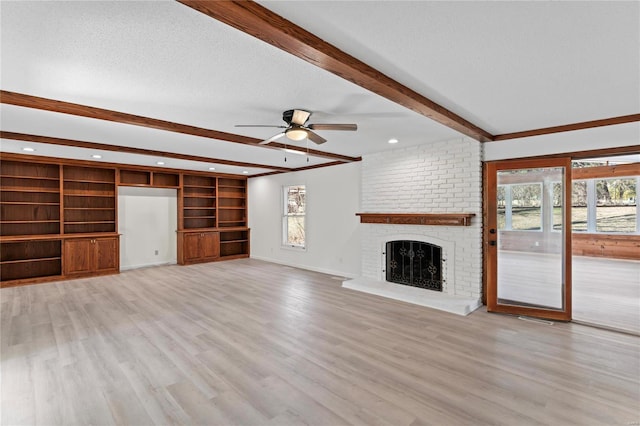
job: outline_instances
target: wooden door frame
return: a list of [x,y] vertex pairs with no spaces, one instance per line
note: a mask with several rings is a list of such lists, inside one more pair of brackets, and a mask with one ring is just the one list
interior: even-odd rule
[[[483,166],[483,180],[484,184],[483,193],[483,280],[483,303],[487,305],[487,310],[493,312],[500,312],[521,315],[538,316],[550,319],[566,321],[571,321],[572,302],[571,281],[572,274],[571,267],[571,190],[572,186],[571,173],[571,157],[568,155],[560,158],[545,158],[504,160],[485,162]],[[490,285],[492,277],[497,277],[497,255],[490,256],[490,250],[497,251],[497,246],[490,246],[489,219],[497,214],[496,197],[497,184],[496,179],[496,170],[501,169],[542,168],[545,167],[565,167],[564,198],[564,236],[565,240],[564,273],[565,288],[564,293],[564,311],[557,311],[549,309],[502,305],[497,304],[497,285]],[[497,239],[497,234],[492,237]]]

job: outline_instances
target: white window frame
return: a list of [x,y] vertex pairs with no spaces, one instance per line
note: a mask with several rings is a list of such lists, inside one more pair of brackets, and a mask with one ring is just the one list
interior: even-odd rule
[[[308,206],[306,196],[306,184],[297,184],[293,185],[287,185],[283,186],[282,197],[283,195],[282,206],[282,248],[306,251],[307,243],[307,218],[306,211]],[[305,191],[305,213],[300,213],[292,214],[288,212],[288,195],[290,187],[304,187]],[[304,244],[293,244],[288,241],[288,217],[304,217],[304,223],[305,239]]]
[[[576,182],[586,182],[587,194],[587,230],[571,231],[576,233],[591,234],[603,234],[626,235],[640,235],[640,203],[637,194],[640,187],[640,176],[632,176],[623,176],[581,179],[579,179],[572,181],[572,185]],[[599,180],[617,179],[636,179],[636,231],[631,233],[604,231],[597,231],[597,205],[596,182]]]

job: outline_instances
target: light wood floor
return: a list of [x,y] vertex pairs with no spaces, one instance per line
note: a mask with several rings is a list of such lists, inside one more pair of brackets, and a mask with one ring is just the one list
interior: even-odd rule
[[1,289],[2,425],[204,424],[279,425],[494,425],[630,425],[640,421],[640,338],[570,323],[550,326],[481,311],[463,317],[340,288],[340,280],[321,274],[248,259],[186,267],[172,266],[130,271],[114,276]]

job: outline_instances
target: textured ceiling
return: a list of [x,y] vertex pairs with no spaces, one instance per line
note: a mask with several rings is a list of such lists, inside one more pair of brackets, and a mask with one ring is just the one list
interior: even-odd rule
[[[320,132],[329,142],[319,147],[310,143],[309,147],[351,156],[460,137],[458,133],[176,2],[20,2],[1,2],[1,89],[108,109],[264,139],[277,133],[277,129],[236,129],[235,124],[282,124],[281,111],[300,107],[314,111],[311,122],[356,122],[359,132]],[[640,112],[639,4],[634,2],[261,2],[263,5],[493,134],[498,134],[636,113]],[[331,161],[323,158],[286,155],[280,151],[12,106],[1,105],[1,130],[158,150],[276,166],[299,167]],[[103,161],[154,165],[156,158],[122,153],[104,152]],[[41,147],[35,153],[86,159],[91,151]],[[167,167],[207,169],[211,164],[166,159]],[[18,152],[25,143],[2,140],[2,151]],[[237,173],[247,169],[213,164],[219,170]],[[391,137],[401,140],[397,146],[386,144]],[[267,169],[251,168],[250,174],[262,173]],[[295,144],[304,150],[306,141]]]

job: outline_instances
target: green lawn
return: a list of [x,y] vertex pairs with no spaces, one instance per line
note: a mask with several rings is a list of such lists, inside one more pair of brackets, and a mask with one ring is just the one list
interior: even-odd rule
[[[635,232],[636,218],[636,206],[597,206],[596,223],[597,231],[602,232],[614,232],[631,233]],[[541,226],[541,213],[539,208],[514,208],[512,214],[512,230],[540,230]],[[572,227],[573,231],[587,231],[587,207],[572,207]],[[559,229],[561,221],[561,208],[554,208],[554,228]],[[498,213],[498,225],[499,229],[504,229],[505,223],[504,210],[500,209]]]

